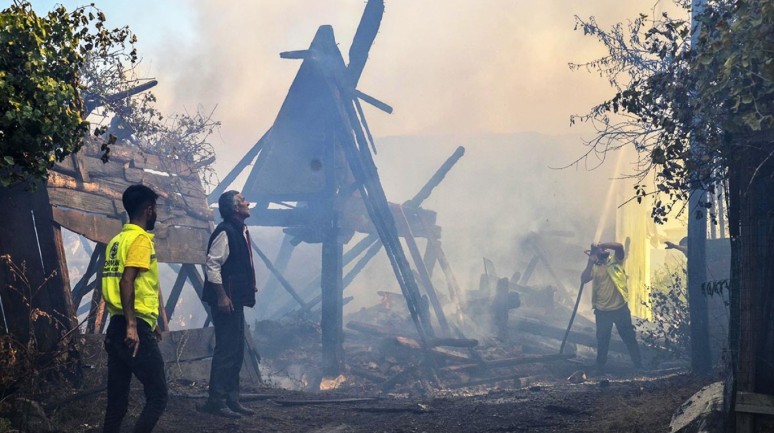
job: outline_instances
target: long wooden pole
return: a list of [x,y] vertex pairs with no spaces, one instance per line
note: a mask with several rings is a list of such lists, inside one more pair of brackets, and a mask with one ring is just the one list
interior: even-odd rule
[[561,344],[559,354],[563,354],[567,339],[571,330],[581,299],[582,293],[584,287],[584,283],[581,283],[579,287],[578,294],[568,325]]

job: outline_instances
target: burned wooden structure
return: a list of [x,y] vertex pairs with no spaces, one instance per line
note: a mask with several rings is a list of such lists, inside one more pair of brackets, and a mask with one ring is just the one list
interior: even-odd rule
[[[284,227],[285,239],[277,257],[272,261],[254,244],[254,250],[301,310],[307,311],[320,301],[322,310],[323,371],[327,375],[337,375],[343,365],[342,336],[343,287],[353,274],[343,275],[343,265],[365,253],[354,268],[359,270],[383,247],[389,259],[421,341],[435,336],[434,322],[438,324],[441,333],[448,336],[450,329],[430,278],[433,264],[438,260],[453,280],[440,247],[440,230],[435,224],[435,213],[421,208],[420,203],[462,154],[461,149],[418,196],[403,205],[387,202],[372,155],[376,148],[361,105],[364,101],[390,114],[392,107],[356,89],[371,46],[379,28],[384,8],[383,0],[371,0],[367,4],[349,52],[349,64],[345,64],[331,26],[320,26],[308,50],[281,52],[281,58],[303,60],[273,125],[230,172],[210,195],[210,202],[214,202],[249,165],[253,164],[241,193],[256,205],[247,223],[252,226]],[[294,246],[302,242],[322,244],[322,269],[320,277],[301,291],[297,290],[282,276]],[[343,248],[356,232],[367,233],[367,237],[344,253]],[[428,238],[428,247],[423,257],[416,242],[417,237]],[[433,309],[423,308],[423,291]],[[406,241],[410,254],[404,252],[400,238]],[[422,289],[415,279],[414,269],[419,277]],[[315,289],[321,290],[319,296],[314,296]]]
[[[3,190],[1,213],[10,226],[0,236],[0,247],[8,263],[0,268],[2,304],[13,307],[3,317],[3,330],[16,335],[26,335],[24,305],[52,314],[58,326],[39,326],[38,335],[42,351],[57,342],[61,335],[78,335],[66,332],[78,326],[77,317],[86,312],[86,334],[100,334],[105,329],[106,311],[100,285],[106,245],[128,219],[121,203],[122,192],[132,184],[146,184],[159,194],[154,242],[158,261],[167,264],[176,277],[172,288],[163,287],[168,318],[173,318],[187,280],[193,288],[192,297],[199,302],[204,281],[197,267],[205,263],[207,242],[213,227],[212,213],[196,169],[176,157],[145,150],[126,142],[110,144],[109,162],[103,162],[102,139],[90,137],[77,154],[70,155],[50,169],[47,184],[38,186],[34,192],[27,190],[21,185]],[[62,229],[67,229],[80,237],[81,245],[91,256],[84,272],[78,281],[71,282],[67,263],[68,259]],[[257,358],[252,342],[247,340],[246,363],[249,371],[260,381]],[[17,288],[21,271],[26,271],[29,288],[25,293]],[[92,300],[79,311],[79,306],[90,293]],[[208,338],[209,346],[202,346],[203,351],[212,348],[212,338]]]
[[213,226],[212,216],[197,172],[179,159],[142,150],[135,146],[119,143],[111,145],[110,161],[103,164],[100,142],[93,141],[86,144],[80,152],[55,165],[49,174],[47,189],[53,220],[57,224],[96,243],[85,273],[72,289],[73,304],[76,309],[87,293],[93,293],[87,327],[88,332],[101,332],[104,326],[105,311],[100,288],[105,246],[127,220],[121,201],[122,192],[131,184],[143,184],[150,187],[160,195],[157,207],[158,216],[154,239],[158,261],[172,265],[179,276],[170,291],[166,291],[166,310],[170,318],[180,297],[184,283],[187,279],[199,294],[202,289],[202,278],[195,266],[204,263],[208,238]]

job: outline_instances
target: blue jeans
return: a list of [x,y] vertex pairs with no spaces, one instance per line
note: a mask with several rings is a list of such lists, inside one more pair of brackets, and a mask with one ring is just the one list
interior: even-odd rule
[[127,411],[131,380],[133,373],[143,385],[146,403],[132,431],[150,433],[165,409],[168,399],[168,393],[163,360],[153,330],[144,320],[137,318],[137,328],[139,339],[139,350],[135,357],[132,357],[132,351],[124,341],[126,334],[126,321],[123,316],[117,315],[112,317],[106,333],[105,346],[108,356],[107,406],[104,423],[103,433],[119,433],[122,421]]

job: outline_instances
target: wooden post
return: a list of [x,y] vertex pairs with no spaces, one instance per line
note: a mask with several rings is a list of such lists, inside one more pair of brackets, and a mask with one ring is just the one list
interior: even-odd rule
[[322,316],[321,320],[322,336],[322,360],[324,376],[335,376],[340,373],[344,363],[344,354],[342,345],[343,339],[343,305],[342,298],[343,294],[342,277],[343,246],[339,238],[338,218],[334,215],[330,225],[324,235],[322,247]]
[[[3,328],[25,344],[30,335],[29,322],[31,308],[37,308],[50,315],[63,326],[56,328],[47,324],[45,320],[38,320],[33,331],[39,351],[55,350],[57,342],[73,326],[72,315],[73,311],[66,269],[62,269],[64,262],[61,238],[57,234],[45,184],[38,184],[34,191],[30,190],[30,184],[18,184],[11,187],[0,187],[0,219],[3,223],[3,228],[0,232],[0,256],[7,256],[9,262],[0,264],[0,297],[4,306]],[[26,287],[15,277],[11,262],[19,269],[24,264],[23,271],[30,287]],[[22,293],[29,301],[23,300]]]

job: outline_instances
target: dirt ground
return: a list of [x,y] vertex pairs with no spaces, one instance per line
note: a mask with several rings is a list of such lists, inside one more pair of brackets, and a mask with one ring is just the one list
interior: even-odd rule
[[[265,432],[288,433],[302,432],[321,433],[476,432],[639,432],[646,433],[667,432],[671,417],[676,408],[707,383],[698,380],[683,372],[657,372],[637,374],[623,371],[616,374],[590,378],[580,383],[573,383],[561,378],[533,383],[526,387],[509,389],[501,383],[498,388],[486,390],[439,391],[428,397],[390,396],[369,400],[361,393],[326,392],[322,393],[296,392],[270,388],[241,390],[253,399],[244,403],[256,411],[256,415],[233,421],[196,411],[203,402],[203,390],[174,386],[168,407],[154,432]],[[105,402],[103,393],[63,410],[52,419],[62,432],[98,432]],[[139,389],[134,392],[130,409],[124,425],[128,432],[144,401]],[[569,364],[557,369],[557,373],[577,367]],[[349,399],[354,401],[333,401]]]

